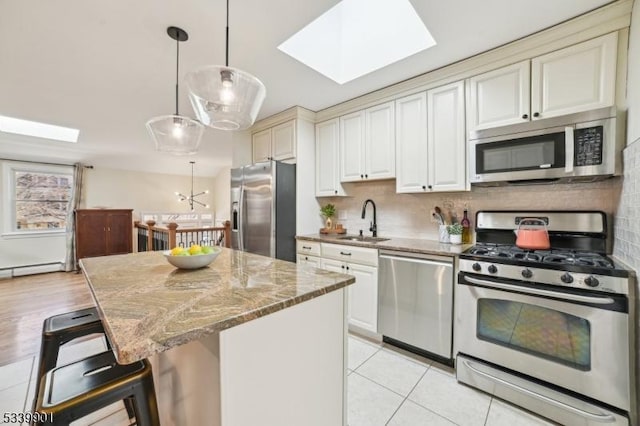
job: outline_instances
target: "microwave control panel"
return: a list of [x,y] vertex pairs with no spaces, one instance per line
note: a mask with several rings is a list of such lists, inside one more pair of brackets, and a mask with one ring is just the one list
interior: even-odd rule
[[603,161],[603,126],[597,126],[586,128],[574,130],[575,151],[574,166],[581,166],[600,165]]

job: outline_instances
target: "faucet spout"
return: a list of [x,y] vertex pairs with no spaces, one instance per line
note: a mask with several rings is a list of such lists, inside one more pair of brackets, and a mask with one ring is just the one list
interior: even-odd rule
[[366,208],[369,203],[372,205],[373,209],[373,220],[370,224],[370,229],[369,229],[372,233],[372,237],[377,237],[377,231],[376,210],[376,206],[374,201],[370,199],[367,199],[364,203],[362,209],[361,218],[364,219],[366,214]]

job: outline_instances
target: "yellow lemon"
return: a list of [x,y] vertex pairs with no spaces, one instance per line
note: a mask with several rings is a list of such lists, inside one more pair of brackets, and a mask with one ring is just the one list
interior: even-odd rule
[[180,255],[184,250],[182,247],[176,247],[171,250],[171,255],[174,256]]
[[202,252],[202,248],[200,245],[194,244],[196,245],[192,245],[189,249],[189,253],[192,255],[195,255],[203,253]]

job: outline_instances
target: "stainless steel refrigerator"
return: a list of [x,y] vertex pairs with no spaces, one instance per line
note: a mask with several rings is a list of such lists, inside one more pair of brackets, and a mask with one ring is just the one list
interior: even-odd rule
[[288,164],[275,161],[267,161],[231,170],[231,214],[232,230],[231,247],[235,249],[295,262],[296,202],[295,164]]

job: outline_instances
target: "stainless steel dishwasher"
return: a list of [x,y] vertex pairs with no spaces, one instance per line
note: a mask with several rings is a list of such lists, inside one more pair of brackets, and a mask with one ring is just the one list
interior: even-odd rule
[[414,352],[431,357],[450,364],[452,359],[453,275],[453,259],[450,257],[403,252],[381,250],[379,257],[379,293],[378,316],[378,333],[382,334],[384,341]]

